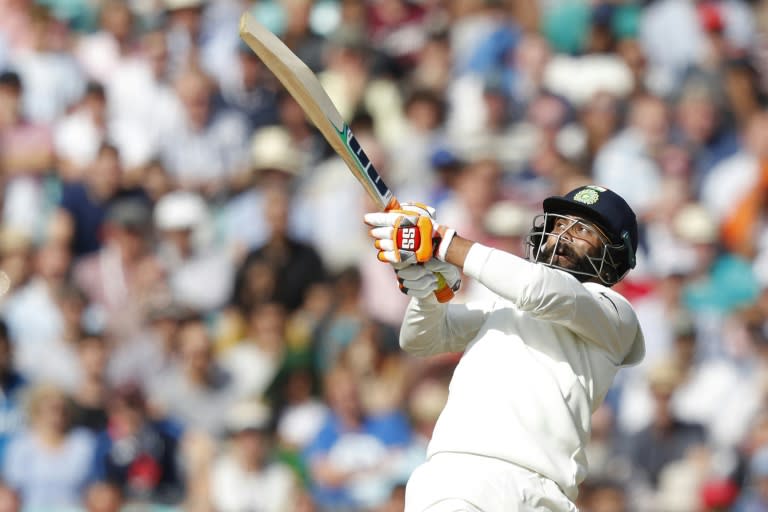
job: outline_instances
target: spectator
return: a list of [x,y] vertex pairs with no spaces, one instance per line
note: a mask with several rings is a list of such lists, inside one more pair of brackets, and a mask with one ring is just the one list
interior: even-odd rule
[[[720,162],[705,179],[702,185],[701,196],[702,202],[720,225],[736,215],[742,203],[746,206],[747,219],[756,213],[749,205],[753,203],[754,198],[749,192],[759,186],[763,172],[763,163],[768,155],[768,143],[763,135],[768,124],[768,113],[758,112],[751,116],[741,133],[741,144],[738,152]],[[728,246],[736,248],[744,240],[722,232],[727,236],[723,239]],[[734,233],[744,236],[744,232],[750,233],[751,223],[742,227]],[[743,223],[743,219],[734,219],[734,229],[739,221]],[[729,200],[723,200],[727,196]]]
[[653,367],[649,379],[654,400],[654,412],[651,424],[632,437],[629,446],[630,459],[642,477],[654,488],[658,485],[661,473],[668,464],[684,458],[688,450],[704,444],[706,441],[704,428],[699,424],[682,422],[673,413],[670,402],[681,380],[680,370],[673,361],[665,361]]
[[177,421],[186,429],[196,432],[203,432],[215,437],[224,433],[226,412],[236,397],[231,375],[220,368],[213,359],[211,338],[206,325],[198,318],[190,318],[182,324],[177,335],[178,353],[178,365],[158,375],[150,385],[149,398],[153,406],[171,419]]
[[428,445],[440,413],[444,407],[448,396],[448,387],[446,382],[434,377],[423,377],[421,381],[413,383],[409,390],[409,395],[406,403],[407,411],[412,429],[411,439],[400,455],[401,461],[393,475],[393,499],[400,484],[406,483],[414,469],[424,462]]
[[388,183],[402,197],[428,197],[434,186],[435,176],[431,173],[430,160],[431,152],[445,137],[443,128],[446,114],[446,107],[439,94],[426,90],[417,90],[410,94],[405,103],[404,110],[405,118],[391,149],[392,161],[388,163]]
[[735,505],[739,495],[740,490],[738,486],[732,479],[726,478],[713,478],[702,487],[701,492],[702,510],[705,512],[723,512],[732,509]]
[[121,512],[124,500],[120,489],[117,485],[106,482],[101,482],[97,481],[88,486],[85,492],[84,505],[86,512]]
[[330,407],[330,413],[316,438],[309,444],[304,453],[312,480],[312,493],[321,510],[349,511],[382,504],[390,494],[391,468],[386,464],[396,449],[404,446],[408,441],[410,434],[407,422],[401,411],[394,411],[373,417],[362,409],[359,389],[353,373],[342,367],[336,367],[326,373],[324,380],[324,392]]
[[136,49],[135,28],[135,19],[129,6],[122,2],[112,0],[103,3],[98,14],[99,18],[99,26],[97,30],[81,38],[74,47],[73,52],[83,69],[91,79],[103,84],[109,80],[111,74],[117,70],[121,60],[126,57]]
[[16,492],[5,484],[0,484],[0,512],[20,512],[22,507],[20,498],[17,492]]
[[[740,183],[735,183],[737,195],[730,210],[722,220],[721,227],[721,237],[726,248],[735,254],[747,259],[756,259],[766,243],[766,232],[762,224],[765,217],[765,206],[763,198],[763,194],[766,189],[766,169],[764,140],[760,138],[753,142],[755,149],[750,156],[757,157],[757,161],[751,159],[741,163],[745,166],[740,175],[733,178],[741,178]],[[754,130],[763,124],[765,113],[756,114],[754,121],[750,123],[750,128]],[[752,188],[746,188],[747,182]]]
[[768,505],[768,449],[763,448],[754,454],[749,461],[748,480],[748,486],[747,491],[737,503],[734,508],[735,512],[751,512],[765,509]]
[[253,291],[249,289],[249,273],[252,265],[263,263],[272,269],[275,281],[273,290],[270,298],[282,305],[289,311],[295,310],[303,301],[305,292],[310,285],[324,279],[324,269],[319,256],[313,247],[294,239],[289,233],[289,221],[291,210],[290,197],[284,189],[272,188],[265,195],[265,218],[270,228],[270,234],[265,244],[258,248],[249,252],[237,273],[235,295],[235,302],[246,307],[254,305]]
[[103,319],[103,326],[110,334],[129,335],[134,334],[140,328],[141,316],[146,303],[150,303],[153,297],[166,291],[160,267],[150,253],[151,211],[144,200],[134,198],[117,201],[110,205],[105,217],[103,246],[96,252],[78,261],[73,270],[74,281],[92,304],[93,313]]
[[52,221],[67,227],[53,227],[57,232],[68,233],[67,240],[71,245],[75,258],[98,251],[103,242],[103,227],[106,216],[113,202],[123,198],[141,198],[144,194],[139,190],[123,190],[121,186],[122,171],[120,166],[119,151],[114,147],[104,143],[99,149],[90,167],[81,180],[63,185],[59,211]]
[[273,383],[271,394],[278,396],[274,399],[276,412],[276,441],[280,459],[291,465],[303,484],[308,484],[309,476],[301,455],[308,444],[315,438],[323,424],[328,413],[328,407],[324,401],[318,397],[315,372],[309,367],[298,366],[284,368]]
[[28,424],[7,446],[3,467],[3,479],[10,487],[19,492],[24,507],[35,508],[43,510],[58,507],[76,507],[81,501],[80,496],[87,483],[90,462],[94,452],[94,442],[92,436],[84,430],[71,429],[67,396],[56,388],[47,384],[39,384],[29,391],[27,412]]
[[121,60],[104,85],[107,92],[108,109],[112,123],[111,130],[115,145],[120,149],[121,157],[128,171],[146,165],[159,156],[163,140],[171,134],[177,124],[181,114],[177,96],[173,88],[167,43],[164,32],[157,30],[141,34],[138,52]]
[[618,130],[621,121],[619,100],[616,96],[606,92],[602,92],[593,95],[580,109],[580,122],[586,131],[586,151],[585,160],[590,166],[599,152]]
[[737,152],[739,148],[737,136],[733,128],[721,115],[718,99],[711,87],[693,79],[683,89],[675,107],[675,115],[676,121],[671,138],[683,144],[693,164],[693,177],[695,189],[699,189],[706,177],[718,163]]
[[596,157],[593,175],[595,182],[617,192],[625,198],[642,221],[653,209],[660,190],[661,176],[657,160],[661,148],[668,136],[668,116],[667,107],[661,99],[651,96],[645,96],[632,99],[627,127],[602,147]]
[[336,276],[334,283],[334,301],[328,314],[319,325],[315,334],[316,364],[319,369],[324,372],[337,365],[352,343],[360,336],[365,336],[373,330],[377,330],[382,338],[381,343],[386,347],[390,347],[394,344],[395,336],[392,328],[369,317],[368,310],[361,294],[361,274],[356,268],[349,268]]
[[17,290],[24,287],[34,275],[34,271],[32,263],[33,248],[31,239],[18,230],[5,226],[0,229],[0,266],[8,277],[9,281],[9,288],[3,296],[0,296],[0,305],[14,295]]
[[230,110],[215,111],[212,106],[215,87],[210,77],[197,68],[186,68],[174,81],[175,89],[182,110],[177,123],[168,134],[161,151],[162,160],[172,178],[183,188],[199,192],[210,199],[227,190],[230,183],[247,170],[247,152],[248,122],[241,114]]
[[[307,155],[293,145],[290,133],[283,127],[274,125],[258,129],[253,135],[250,142],[250,176],[244,182],[250,187],[233,195],[224,207],[223,217],[223,234],[227,243],[244,252],[255,249],[265,244],[271,235],[271,228],[267,218],[268,196],[276,188],[275,194],[292,190],[302,173]],[[290,238],[296,238],[299,231],[299,218],[296,211],[290,211],[289,224]]]
[[116,486],[129,502],[175,504],[182,500],[184,491],[179,464],[180,453],[177,439],[166,429],[149,418],[146,400],[141,388],[135,385],[126,385],[114,390],[108,406],[108,428],[102,431],[97,439],[91,476],[94,480]]
[[70,342],[74,342],[80,331],[81,325],[80,314],[85,305],[82,301],[78,301],[77,294],[66,281],[71,262],[71,256],[67,247],[55,242],[47,242],[35,251],[32,264],[36,274],[27,283],[8,298],[3,309],[15,351],[16,362],[19,369],[33,379],[51,379],[61,384],[72,385],[72,362],[47,357],[50,351],[66,352]]
[[81,97],[85,87],[84,76],[71,52],[68,28],[59,20],[55,18],[49,7],[42,5],[38,5],[30,10],[30,30],[31,46],[15,53],[12,60],[13,66],[21,76],[25,91],[23,102],[23,109],[28,118],[36,122],[49,124],[65,113],[67,109]]
[[231,295],[234,267],[232,259],[227,251],[214,248],[212,228],[207,204],[199,195],[189,192],[176,191],[159,198],[154,211],[154,223],[160,238],[158,256],[167,276],[173,302],[180,306],[201,312],[215,311],[223,306]]
[[338,362],[354,372],[359,383],[362,406],[370,414],[375,415],[384,414],[401,408],[405,402],[410,368],[407,359],[399,349],[396,336],[388,327],[376,322],[366,321],[340,355]]
[[223,352],[219,358],[220,364],[233,377],[232,386],[240,396],[262,397],[275,378],[286,355],[286,313],[283,305],[275,302],[266,302],[253,305],[246,315],[246,337]]
[[170,64],[174,74],[178,74],[184,69],[200,64],[199,45],[201,41],[203,32],[203,13],[205,6],[204,0],[163,0],[162,4],[166,21],[165,31],[169,52]]
[[264,65],[255,53],[244,43],[239,43],[236,61],[237,65],[222,81],[218,92],[215,97],[214,102],[217,108],[227,108],[235,110],[247,117],[249,124],[249,130],[253,131],[264,126],[273,125],[278,122],[278,93],[270,82],[268,72]]
[[426,31],[426,38],[419,52],[418,58],[414,60],[412,66],[407,75],[407,82],[414,88],[422,88],[434,91],[441,94],[445,92],[451,82],[451,48],[448,29],[437,25],[434,29]]
[[600,480],[596,479],[591,481],[585,481],[580,490],[579,508],[588,512],[627,512],[630,510],[629,497],[626,491],[622,485],[612,480]]
[[382,505],[374,510],[377,512],[398,512],[404,509],[405,503],[405,484],[399,484],[393,488],[387,501]]
[[591,467],[588,479],[598,482],[602,480],[612,480],[616,482],[630,482],[632,474],[632,463],[622,445],[625,440],[616,424],[612,408],[605,401],[597,410],[592,413],[592,430],[590,440],[586,447],[586,454]]
[[19,74],[12,71],[0,72],[0,150],[2,154],[0,165],[4,174],[3,212],[2,217],[5,225],[21,231],[31,238],[37,238],[45,221],[41,215],[45,198],[43,194],[43,175],[51,169],[53,162],[53,143],[50,127],[43,123],[31,121],[23,112],[22,105],[26,93]]
[[26,379],[14,368],[13,347],[10,341],[7,324],[0,319],[0,390],[2,397],[0,401],[0,460],[4,460],[5,449],[10,439],[21,429],[23,422],[23,414],[21,408],[21,400],[28,383]]
[[113,347],[113,355],[110,361],[109,370],[109,380],[118,384],[125,384],[133,382],[149,382],[159,374],[167,373],[175,363],[178,350],[176,344],[178,331],[182,322],[195,315],[188,310],[169,302],[149,303],[144,315],[142,328],[136,335],[123,339]]
[[[57,122],[54,128],[54,141],[59,176],[66,182],[80,182],[84,181],[86,171],[98,156],[102,147],[109,138],[109,131],[107,115],[107,103],[105,91],[102,85],[91,81],[87,86],[83,96],[70,113]],[[69,207],[74,206],[70,198]]]
[[106,428],[108,423],[107,404],[110,389],[106,374],[111,348],[107,339],[102,335],[85,333],[77,343],[77,353],[79,361],[79,382],[72,396],[73,403],[72,422],[74,426],[88,429],[97,434]]
[[297,487],[296,477],[288,466],[272,460],[272,445],[269,427],[272,419],[268,407],[256,401],[245,401],[233,405],[227,416],[227,428],[230,440],[228,450],[215,461],[211,475],[211,491],[214,508],[221,512],[239,512],[249,510],[261,510],[265,512],[280,512],[291,509]]

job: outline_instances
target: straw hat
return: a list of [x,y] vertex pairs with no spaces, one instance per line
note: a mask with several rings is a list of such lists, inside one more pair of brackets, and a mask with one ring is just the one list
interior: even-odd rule
[[255,173],[266,170],[277,170],[293,175],[301,174],[301,151],[294,144],[287,130],[279,126],[267,126],[256,131],[251,140],[251,170]]

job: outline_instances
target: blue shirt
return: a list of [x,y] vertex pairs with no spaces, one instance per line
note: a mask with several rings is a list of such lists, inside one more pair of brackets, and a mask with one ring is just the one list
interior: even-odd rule
[[31,431],[23,431],[12,439],[7,447],[3,468],[3,480],[11,487],[19,492],[25,507],[41,509],[79,504],[81,495],[88,481],[90,464],[93,456],[94,443],[91,435],[82,428],[70,432],[66,437],[63,444],[55,449],[44,447]]
[[[337,415],[329,413],[325,423],[315,438],[306,448],[303,455],[308,467],[319,457],[327,457],[338,469],[350,471],[369,469],[382,462],[392,448],[406,446],[411,437],[411,431],[405,415],[399,410],[379,415],[366,417],[358,430],[352,431],[345,429]],[[367,505],[366,501],[388,494],[391,481],[388,477],[365,479],[352,479],[345,485],[337,487],[328,487],[315,482],[311,483],[311,493],[320,506],[332,509],[358,508]]]

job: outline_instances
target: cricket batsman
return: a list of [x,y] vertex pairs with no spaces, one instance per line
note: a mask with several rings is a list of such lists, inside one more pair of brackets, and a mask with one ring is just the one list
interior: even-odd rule
[[[432,207],[404,203],[400,210],[365,214],[380,259],[394,265],[401,290],[411,296],[399,336],[402,349],[417,356],[463,351],[449,387],[449,397],[437,423],[427,451],[427,460],[413,472],[407,484],[405,512],[458,512],[575,511],[578,486],[587,475],[586,444],[590,436],[590,417],[603,400],[619,368],[642,361],[645,343],[635,312],[625,298],[610,288],[634,268],[638,234],[635,214],[619,194],[591,184],[543,201],[543,214],[536,216],[526,242],[526,259],[464,239],[451,228],[437,224]],[[440,303],[434,296],[444,286],[459,289],[460,269],[495,293],[493,301],[463,304]]]

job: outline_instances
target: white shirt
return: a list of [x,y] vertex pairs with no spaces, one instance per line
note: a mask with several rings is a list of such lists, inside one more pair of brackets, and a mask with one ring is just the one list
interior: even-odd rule
[[498,294],[497,300],[463,305],[440,304],[432,297],[411,301],[403,323],[399,342],[405,351],[418,355],[465,350],[450,383],[447,403],[438,420],[428,450],[428,457],[441,452],[469,453],[505,460],[538,473],[554,481],[570,499],[575,499],[578,485],[587,475],[585,447],[590,435],[590,416],[602,402],[619,367],[640,362],[644,353],[644,340],[635,313],[627,300],[607,287],[592,283],[579,283],[572,275],[475,243],[466,259],[463,271]]
[[72,55],[65,53],[24,51],[16,53],[11,64],[17,71],[21,77],[24,89],[22,101],[24,113],[30,120],[46,124],[50,124],[65,113],[68,108],[81,98],[85,88],[86,80]]
[[286,466],[282,464],[271,464],[259,472],[251,473],[244,471],[231,456],[224,456],[214,463],[211,478],[211,487],[212,499],[216,509],[222,512],[245,512],[252,511],[275,512],[286,512],[291,509],[295,487],[295,481],[292,471]]
[[613,138],[601,148],[596,157],[594,167],[594,182],[612,190],[623,197],[636,213],[639,218],[652,211],[661,194],[661,170],[648,152],[645,144],[639,134],[629,127]]
[[743,150],[723,160],[713,168],[704,181],[702,187],[701,202],[719,223],[733,213],[734,209],[756,184],[760,176],[760,163],[757,157]]
[[267,389],[279,370],[279,356],[269,354],[253,342],[244,340],[227,351],[220,357],[219,364],[233,377],[232,392],[238,396],[261,396]]
[[84,168],[93,162],[104,139],[104,130],[98,126],[91,115],[85,110],[79,110],[60,119],[54,126],[54,146],[57,156],[63,159],[67,159],[80,168]]

